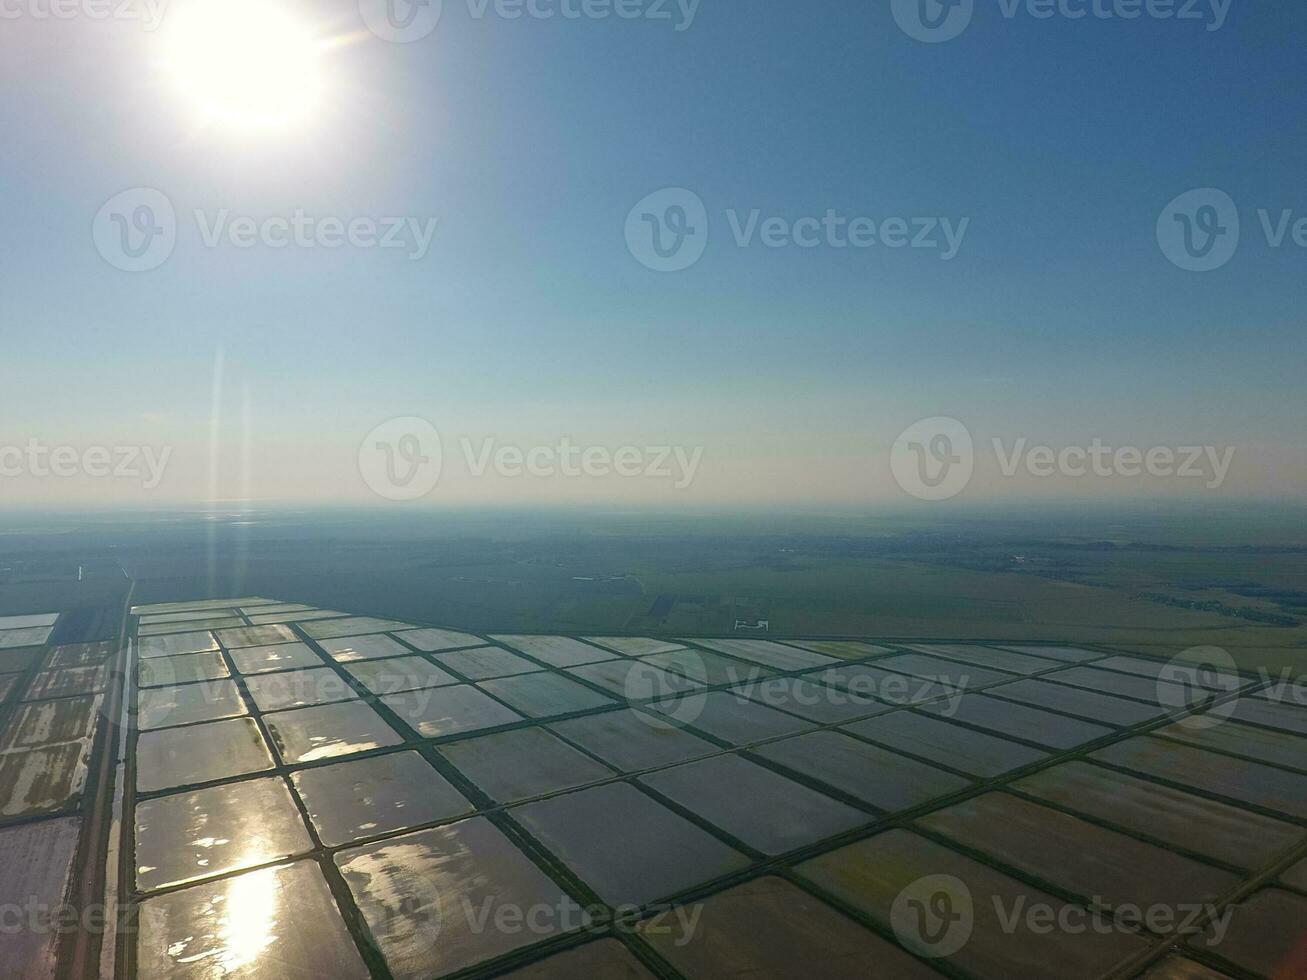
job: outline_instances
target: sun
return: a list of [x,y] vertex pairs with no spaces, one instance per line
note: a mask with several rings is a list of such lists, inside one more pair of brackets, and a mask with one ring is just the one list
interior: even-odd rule
[[221,124],[236,131],[269,130],[312,122],[323,101],[325,74],[323,61],[326,45],[316,34],[311,23],[285,4],[270,0],[184,0],[170,14],[161,37],[161,66],[182,98],[186,108],[199,122]]

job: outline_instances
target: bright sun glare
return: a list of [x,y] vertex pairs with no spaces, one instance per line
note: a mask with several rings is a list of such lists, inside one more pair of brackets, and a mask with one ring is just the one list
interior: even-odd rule
[[162,38],[162,65],[199,121],[221,123],[235,130],[268,129],[310,121],[322,99],[324,75],[322,60],[324,44],[315,35],[311,25],[274,0],[186,0],[171,13]]

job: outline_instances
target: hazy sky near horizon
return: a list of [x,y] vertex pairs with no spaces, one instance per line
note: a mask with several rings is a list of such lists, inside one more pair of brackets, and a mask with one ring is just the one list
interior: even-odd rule
[[[890,0],[848,4],[702,0],[687,26],[685,6],[668,2],[669,20],[503,17],[473,0],[446,0],[435,32],[410,44],[386,43],[369,32],[354,0],[297,5],[329,48],[323,104],[304,124],[255,133],[205,125],[158,67],[178,0],[155,33],[132,21],[41,20],[37,0],[13,0],[0,20],[1,250],[0,471],[0,504],[237,500],[379,501],[358,458],[376,426],[403,416],[426,418],[441,435],[443,471],[427,503],[787,504],[912,502],[890,465],[896,438],[919,418],[956,418],[974,439],[975,474],[957,501],[1107,497],[1299,498],[1307,487],[1304,299],[1307,193],[1302,72],[1307,6],[1201,0],[1203,20],[1037,17],[1012,0],[975,0],[974,20],[956,40],[923,44],[898,27]],[[205,244],[213,222],[295,215],[436,222],[428,250]],[[1158,246],[1157,227],[1169,202],[1193,188],[1219,188],[1237,205],[1239,249],[1214,272],[1184,271]],[[103,205],[133,187],[159,190],[177,213],[173,254],[149,272],[124,272],[100,253],[92,230]],[[627,217],[646,194],[684,187],[705,204],[708,237],[701,259],[679,272],[652,271],[627,244]],[[929,222],[940,247],[843,247],[764,244],[763,221],[825,218]],[[167,457],[153,488],[149,477],[35,474],[26,446],[146,447]],[[1064,472],[1096,440],[1112,449],[1210,448],[1193,477],[1108,474]],[[1073,453],[1047,478],[1021,453],[1040,445]],[[1261,212],[1287,226],[1280,246],[1268,242]],[[516,475],[514,449],[535,457],[536,474]],[[748,245],[735,238],[756,210],[759,227]],[[621,448],[631,475],[597,475],[614,467]]]

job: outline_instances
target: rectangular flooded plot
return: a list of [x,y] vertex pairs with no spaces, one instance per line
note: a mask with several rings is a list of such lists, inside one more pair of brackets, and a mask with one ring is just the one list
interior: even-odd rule
[[[1131,656],[1115,655],[1096,662],[1093,667],[1137,675],[1156,681],[1171,664],[1171,661],[1160,661]],[[1192,675],[1197,682],[1205,686],[1220,690],[1230,690],[1246,682],[1232,671],[1221,670],[1209,665],[1197,665]]]
[[47,641],[52,631],[52,627],[29,627],[16,629],[0,630],[0,649],[18,648],[30,646],[42,645]]
[[250,695],[261,712],[273,712],[302,707],[306,707],[357,699],[358,695],[345,679],[330,668],[322,667],[307,670],[270,673],[246,678],[245,683]]
[[[995,858],[1000,862],[1060,887],[1090,902],[1100,899],[1109,906],[1138,905],[1177,908],[1188,905],[1212,903],[1242,881],[1241,877],[1049,808],[994,791],[918,819],[918,825]],[[1136,911],[1123,915],[1134,924],[1141,925]]]
[[614,771],[577,750],[543,729],[531,728],[462,740],[442,747],[437,751],[490,798],[501,803],[510,803],[545,794],[578,787],[613,777]]
[[230,651],[230,656],[238,672],[244,675],[323,666],[323,659],[307,645],[301,642],[295,642],[262,646],[255,646]]
[[567,669],[566,673],[602,688],[626,700],[633,701],[647,700],[693,689],[703,685],[683,676],[665,671],[657,665],[641,660],[621,659]]
[[52,912],[62,907],[72,882],[73,866],[82,825],[79,819],[64,818],[0,829],[0,904],[9,914],[0,943],[4,963],[0,968],[4,975],[19,980],[52,980],[56,976],[58,931],[51,928],[34,928],[38,924],[26,919],[21,910],[45,910]]
[[1303,838],[1303,831],[1287,823],[1086,762],[1071,761],[1017,781],[1012,788],[1126,829],[1247,870],[1263,867]]
[[693,639],[692,643],[756,664],[782,671],[793,671],[839,663],[836,658],[765,640],[725,639],[716,640],[706,639]]
[[0,752],[54,743],[75,741],[90,737],[94,732],[99,715],[101,698],[97,696],[38,702],[19,706],[0,738]]
[[244,621],[238,617],[217,617],[194,620],[182,623],[170,624],[157,624],[138,627],[138,636],[147,638],[155,636],[170,635],[185,630],[236,628],[243,626]]
[[983,694],[967,694],[962,696],[957,704],[928,704],[915,709],[933,714],[945,714],[950,719],[967,723],[992,732],[1054,748],[1071,749],[1111,734],[1112,729],[1077,719],[1010,702],[1003,701]]
[[809,734],[768,744],[754,750],[757,755],[826,784],[885,812],[897,812],[967,788],[971,783],[964,778],[837,732],[815,732]]
[[230,618],[240,616],[236,610],[227,608],[219,608],[210,610],[194,610],[182,612],[149,614],[140,617],[140,625],[145,626],[169,623],[182,623],[209,618]]
[[162,637],[145,637],[137,640],[137,649],[141,659],[146,660],[160,657],[214,651],[218,650],[218,643],[211,633],[203,631],[199,632],[178,634]]
[[408,828],[464,815],[472,811],[472,804],[416,752],[406,751],[372,758],[338,763],[294,773],[291,778],[323,843],[329,846],[335,846]]
[[1131,674],[1101,670],[1091,666],[1070,668],[1048,675],[1046,680],[1088,689],[1092,691],[1132,698],[1151,704],[1158,704],[1158,681]]
[[[460,971],[527,945],[542,942],[563,931],[582,928],[588,921],[578,905],[486,818],[478,817],[338,853],[335,860],[374,941],[395,980],[423,980]],[[547,910],[531,928],[487,928],[478,911],[500,908],[523,911]]]
[[[874,919],[886,929],[897,926],[939,960],[983,980],[1048,980],[1051,963],[1059,980],[1095,980],[1149,947],[1148,941],[1105,924],[1085,909],[1071,905],[938,844],[904,830],[892,830],[798,865],[798,874]],[[1076,934],[1046,925],[1048,920],[1075,923]],[[1020,914],[1031,906],[1049,910],[1047,916],[1038,919]]]
[[750,859],[627,783],[601,786],[514,808],[507,812],[610,905],[625,904],[644,905],[747,867]]
[[142,730],[212,721],[244,715],[248,711],[235,684],[229,679],[194,684],[145,689],[138,692],[137,725]]
[[30,684],[24,700],[31,701],[102,693],[107,686],[109,673],[107,665],[80,667],[48,671],[37,674]]
[[1285,883],[1304,891],[1307,891],[1307,859],[1290,868],[1282,874],[1281,879]]
[[280,777],[267,777],[163,797],[138,804],[135,813],[136,873],[137,888],[146,891],[210,877],[280,859],[311,850],[312,842],[286,784]]
[[846,730],[892,749],[912,754],[982,778],[992,778],[1049,757],[1045,751],[993,735],[984,734],[934,717],[929,717],[910,711],[901,711],[846,726]]
[[816,726],[812,722],[765,706],[728,692],[695,693],[686,697],[650,703],[647,709],[698,729],[733,745],[742,745],[769,738],[808,730]]
[[0,631],[4,631],[17,629],[54,626],[60,613],[45,613],[43,614],[30,614],[0,617]]
[[1091,758],[1128,769],[1303,819],[1307,819],[1307,776],[1254,762],[1213,754],[1191,746],[1148,736],[1139,736],[1096,751]]
[[28,648],[30,649],[0,650],[0,674],[11,674],[25,672],[33,665],[39,662],[44,650],[40,648]]
[[287,764],[304,763],[355,754],[379,748],[398,745],[404,741],[370,706],[358,701],[353,701],[280,712],[265,716],[264,720],[279,757]]
[[392,620],[369,617],[356,617],[349,616],[342,618],[334,618],[307,622],[301,627],[306,634],[315,639],[333,638],[375,633],[406,630],[415,628],[413,624]]
[[412,655],[412,650],[385,634],[374,634],[336,639],[327,639],[319,641],[322,647],[332,659],[339,663],[350,663],[367,660]]
[[280,980],[293,976],[367,980],[371,976],[351,938],[320,868],[314,861],[301,861],[291,865],[250,871],[219,882],[200,884],[147,900],[141,907],[137,976],[151,980],[187,980],[202,976],[237,975],[245,980]]
[[625,773],[668,766],[719,752],[720,748],[663,720],[660,716],[631,709],[623,709],[554,723],[549,728]]
[[545,718],[613,705],[612,699],[568,678],[552,673],[541,673],[508,678],[493,679],[481,682],[481,687],[523,714],[535,718]]
[[476,636],[458,631],[429,628],[400,631],[393,634],[400,640],[420,651],[431,653],[485,645],[486,641]]
[[585,664],[614,659],[617,655],[611,652],[569,637],[526,635],[497,635],[492,638],[506,644],[550,666],[561,668],[579,666]]
[[822,840],[872,822],[876,818],[734,754],[705,759],[639,777],[641,782],[761,853],[774,856]]
[[83,643],[59,646],[52,648],[45,668],[52,670],[76,667],[85,667],[103,663],[116,652],[116,643],[109,641],[103,642]]
[[346,671],[376,696],[380,696],[461,683],[456,677],[422,657],[411,656],[397,658],[344,664]]
[[19,817],[62,809],[79,799],[87,777],[89,745],[85,740],[10,752],[0,754],[0,817]]
[[942,697],[955,697],[973,681],[965,674],[930,679],[899,672],[888,671],[872,664],[849,664],[819,671],[809,676],[831,687],[838,687],[851,692],[875,697],[888,704],[901,706],[920,703]]
[[538,672],[545,668],[505,649],[487,646],[482,648],[432,655],[434,661],[463,677],[473,681]]
[[1079,663],[1096,660],[1107,654],[1081,648],[1068,646],[1032,644],[1005,644],[1000,645],[1005,649],[1069,663]]
[[992,696],[1077,716],[1082,719],[1124,727],[1130,727],[1161,716],[1162,708],[1091,691],[1087,689],[1067,686],[1038,679],[1027,679],[989,689],[986,693]]
[[930,655],[935,655],[978,666],[1008,671],[1017,674],[1028,675],[1056,669],[1061,662],[1001,649],[968,644],[910,644],[911,649]]
[[328,610],[315,610],[313,611],[249,615],[248,619],[252,625],[303,623],[318,620],[342,618],[344,614]]
[[684,649],[684,645],[674,641],[644,637],[593,636],[583,638],[589,642],[631,657],[642,657]]
[[801,889],[778,877],[766,876],[722,892],[704,901],[692,926],[674,909],[641,923],[639,934],[684,975],[695,978],[820,978],[824,980],[927,980],[941,976],[902,950]]
[[272,604],[276,601],[262,597],[243,597],[239,598],[196,600],[138,605],[131,607],[131,613],[138,616],[171,612],[179,612],[195,610],[211,610],[217,608],[242,608],[247,605]]
[[947,683],[951,687],[984,685],[1014,680],[1018,675],[1009,672],[962,663],[924,654],[914,653],[893,656],[877,660],[875,666],[882,670]]
[[239,607],[239,612],[249,615],[262,614],[260,615],[306,612],[316,611],[316,607],[304,604],[294,603],[267,603]]
[[1307,738],[1285,732],[1244,725],[1230,721],[1219,724],[1202,724],[1206,719],[1183,719],[1181,720],[1151,733],[1207,749],[1225,752],[1263,762],[1307,772]]
[[655,976],[617,939],[599,939],[537,960],[524,967],[501,975],[500,980],[572,980],[576,978],[601,978],[605,980],[656,980]]
[[841,660],[856,661],[893,653],[893,648],[860,641],[812,640],[787,640],[787,645],[796,646],[809,651]]
[[1246,696],[1240,698],[1230,717],[1249,724],[1279,729],[1307,736],[1307,708],[1292,703],[1274,702],[1255,696]]
[[821,724],[835,724],[886,712],[892,710],[891,706],[875,699],[818,683],[804,678],[774,677],[734,688],[730,693],[737,694],[771,707],[788,712]]
[[424,738],[434,738],[497,727],[522,721],[522,716],[471,685],[459,685],[388,696],[381,700]]
[[230,677],[230,672],[220,653],[198,653],[176,656],[161,657],[140,661],[139,666],[138,682],[141,687],[165,686],[215,680]]
[[1142,975],[1139,980],[1234,980],[1229,975],[1185,957],[1170,955]]
[[733,685],[757,680],[774,674],[773,670],[703,651],[684,649],[679,651],[657,653],[642,658],[643,662],[655,665],[671,673],[677,674],[710,686]]
[[216,636],[223,646],[229,649],[258,646],[264,646],[296,641],[298,638],[290,626],[271,624],[266,625],[217,630]]
[[1079,647],[1063,647],[1050,643],[1000,643],[996,646],[1036,657],[1045,657],[1049,660],[1059,660],[1067,664],[1083,664],[1088,661],[1101,659],[1108,654]]
[[249,718],[238,718],[187,727],[145,732],[140,735],[137,746],[137,792],[146,793],[263,771],[273,767],[272,759],[255,722]]
[[1279,889],[1263,889],[1235,907],[1223,936],[1210,931],[1207,936],[1193,942],[1193,946],[1255,975],[1283,980],[1302,976],[1307,947],[1307,898]]

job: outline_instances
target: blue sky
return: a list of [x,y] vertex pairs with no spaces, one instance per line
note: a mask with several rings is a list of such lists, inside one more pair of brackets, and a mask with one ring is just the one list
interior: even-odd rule
[[[704,446],[701,480],[681,496],[634,481],[448,481],[431,501],[886,503],[902,498],[884,461],[899,431],[926,415],[963,419],[976,438],[1086,444],[1096,436],[1134,445],[1231,444],[1241,453],[1222,494],[1290,498],[1304,489],[1304,247],[1269,248],[1255,211],[1307,213],[1301,72],[1307,8],[1234,1],[1219,31],[1198,22],[1003,17],[999,0],[978,0],[970,28],[950,42],[925,45],[901,32],[885,3],[703,2],[687,31],[665,22],[474,18],[465,0],[447,1],[438,29],[422,42],[390,45],[368,35],[353,3],[315,5],[322,34],[350,39],[330,52],[331,99],[304,129],[247,135],[200,127],[154,68],[159,38],[130,23],[0,21],[0,163],[4,417],[0,442],[170,444],[176,452],[160,497],[368,500],[354,460],[365,433],[392,416],[425,416],[442,432],[447,460],[462,436],[530,446],[569,437],[586,444]],[[419,262],[382,250],[205,248],[193,211],[269,217],[301,208],[314,215],[439,218],[430,252]],[[955,259],[930,250],[736,247],[727,210],[771,216],[934,216],[970,220]],[[654,273],[632,258],[622,235],[628,212],[646,194],[669,186],[691,189],[705,202],[711,230],[704,258],[684,272]],[[162,190],[181,216],[175,252],[160,268],[132,276],[98,255],[89,229],[101,204],[135,186]],[[1166,260],[1154,234],[1159,213],[1179,193],[1215,186],[1237,201],[1244,229],[1238,254],[1216,272],[1187,273]],[[973,488],[976,496],[1187,493],[1180,481],[1099,485],[1006,481]],[[132,485],[14,479],[9,500],[136,500]],[[224,359],[217,447],[210,453],[215,351]]]

